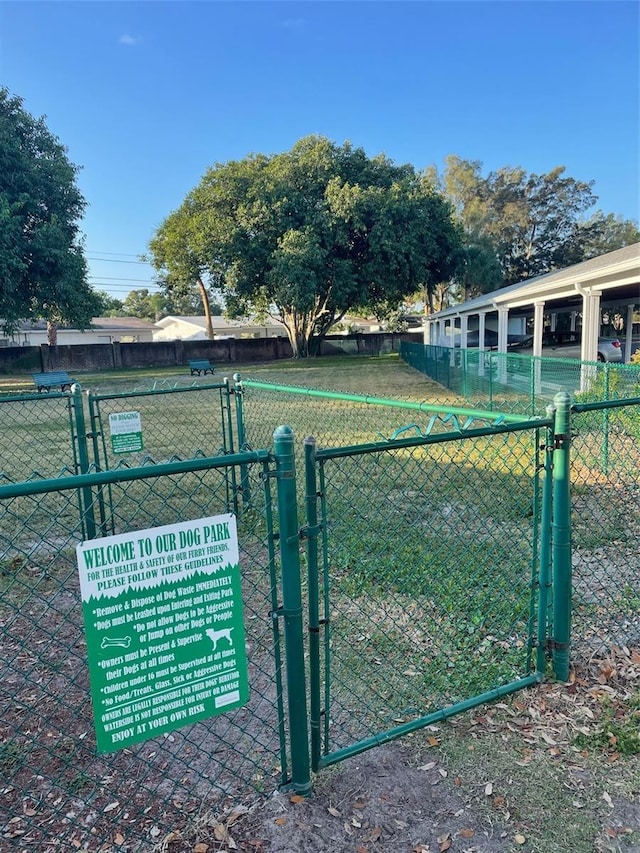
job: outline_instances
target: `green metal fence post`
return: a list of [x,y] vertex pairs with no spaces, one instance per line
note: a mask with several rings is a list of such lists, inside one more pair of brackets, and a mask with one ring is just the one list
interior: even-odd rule
[[462,378],[462,395],[464,399],[468,399],[468,384],[467,380],[468,362],[468,357],[467,359],[468,352],[466,348],[461,350],[461,356]]
[[[231,391],[228,377],[223,378],[223,387],[219,389],[222,435],[223,445],[222,449],[225,454],[234,453],[233,419],[232,414]],[[236,466],[230,466],[225,475],[228,510],[239,516],[238,489],[236,479]]]
[[279,532],[282,578],[282,593],[287,676],[287,685],[291,748],[292,788],[300,794],[311,793],[304,651],[300,559],[299,549],[300,535],[298,524],[293,429],[289,426],[279,426],[273,434],[276,467]]
[[488,407],[490,411],[493,411],[493,384],[494,362],[493,353],[489,351],[489,400]]
[[569,658],[571,631],[572,581],[571,546],[570,463],[570,413],[571,403],[570,396],[565,392],[559,392],[554,398],[556,413],[554,436],[553,467],[553,544],[552,549],[553,565],[553,660],[556,677],[561,681],[567,681],[569,677]]
[[[236,412],[236,425],[238,444],[238,449],[242,452],[246,446],[246,437],[244,421],[243,402],[243,393],[242,378],[240,373],[233,374],[234,384],[234,392]],[[251,492],[247,465],[240,467],[241,477],[241,489],[243,504],[246,508],[251,502]]]
[[[72,400],[74,412],[75,427],[78,456],[79,474],[90,474],[90,465],[88,447],[88,437],[86,429],[81,386],[75,382],[72,387]],[[88,539],[96,538],[96,528],[91,487],[84,487],[80,491],[80,498],[84,533]]]
[[535,358],[530,359],[530,378],[529,376],[530,384],[530,409],[529,414],[534,417],[535,413],[536,385],[536,370],[537,364]]
[[[610,415],[608,407],[603,410],[603,425],[602,448],[602,472],[607,476],[609,472],[609,437]],[[610,384],[609,363],[605,362],[602,366],[604,373],[604,400],[609,401],[610,397]]]
[[[546,657],[548,634],[548,623],[549,590],[551,586],[551,551],[553,467],[554,427],[548,427],[545,433],[546,439],[543,449],[544,455],[544,475],[543,482],[540,526],[541,530],[539,560],[539,582],[536,671],[540,676],[544,675],[546,668]],[[553,418],[555,414],[555,408],[552,404],[546,408],[547,417]]]
[[320,756],[321,710],[321,693],[319,652],[320,648],[319,592],[318,569],[318,535],[319,531],[317,505],[318,493],[316,471],[316,441],[311,435],[304,439],[305,458],[306,514],[307,561],[308,565],[308,620],[309,644],[310,715],[311,753],[311,768],[316,773],[318,769]]
[[[87,394],[90,434],[92,440],[93,458],[93,465],[96,472],[103,470],[101,460],[99,439],[101,435],[101,425],[98,407],[91,390],[87,390]],[[108,526],[105,505],[105,488],[97,487],[97,498],[100,522],[99,531],[101,536],[106,536],[108,532],[114,532],[113,513],[113,504],[111,486],[109,483],[106,488],[109,504],[109,522]],[[105,468],[108,468],[107,457],[105,452]]]

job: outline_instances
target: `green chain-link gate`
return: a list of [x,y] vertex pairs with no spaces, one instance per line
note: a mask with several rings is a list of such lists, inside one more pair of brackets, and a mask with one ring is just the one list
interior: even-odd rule
[[[569,571],[567,441],[550,410],[550,418],[511,425],[470,426],[464,431],[347,447],[316,449],[314,439],[306,439],[306,499],[308,523],[303,532],[308,541],[312,766],[316,769],[541,680],[547,664],[547,651],[551,646],[558,676],[568,677],[568,617],[565,605],[552,606],[550,591],[565,584]],[[552,510],[555,583],[551,580]],[[550,643],[546,632],[553,612],[555,616]],[[567,400],[558,401],[566,416]]]

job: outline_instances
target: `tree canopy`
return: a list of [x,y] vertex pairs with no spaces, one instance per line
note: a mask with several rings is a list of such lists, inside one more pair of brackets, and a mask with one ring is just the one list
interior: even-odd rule
[[[184,294],[169,294],[157,292],[151,292],[146,288],[132,289],[122,301],[100,293],[101,305],[101,316],[128,317],[135,317],[153,322],[169,315],[190,316],[197,314],[201,308],[201,299],[194,287]],[[222,306],[218,303],[211,303],[211,310],[216,313],[222,313]]]
[[72,323],[80,328],[86,327],[100,308],[99,299],[87,282],[87,270],[79,233],[79,221],[85,208],[85,202],[76,185],[77,168],[68,160],[65,148],[48,129],[43,118],[36,119],[24,110],[22,99],[11,96],[6,88],[0,88],[0,324],[12,331],[20,320],[44,318],[52,325],[62,322]]
[[385,311],[421,287],[430,295],[439,282],[456,274],[460,260],[460,235],[449,205],[426,178],[408,165],[398,166],[382,155],[372,158],[348,143],[339,146],[322,136],[309,136],[296,143],[290,151],[270,156],[259,154],[211,167],[179,208],[163,222],[150,244],[151,259],[165,288],[175,292],[195,282],[222,293],[231,316],[271,314],[285,324],[295,355],[311,355],[315,345],[346,312],[361,309]]
[[587,216],[597,201],[592,181],[580,181],[566,175],[564,166],[559,166],[544,174],[527,173],[523,168],[506,166],[482,176],[482,162],[462,159],[453,155],[446,158],[444,171],[441,175],[432,167],[428,173],[432,183],[451,201],[463,230],[465,251],[462,281],[464,298],[571,265],[640,240],[636,223],[599,211]]

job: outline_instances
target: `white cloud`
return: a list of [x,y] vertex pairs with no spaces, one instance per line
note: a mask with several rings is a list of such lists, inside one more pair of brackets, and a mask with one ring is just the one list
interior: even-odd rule
[[127,46],[133,46],[137,45],[140,41],[140,39],[136,37],[132,36],[128,34],[123,34],[119,39],[119,44]]

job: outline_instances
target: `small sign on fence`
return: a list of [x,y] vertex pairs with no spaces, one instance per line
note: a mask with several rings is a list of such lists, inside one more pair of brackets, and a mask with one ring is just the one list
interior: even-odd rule
[[98,752],[114,751],[245,704],[249,695],[241,591],[241,581],[235,516],[227,514],[83,542],[77,546],[77,552]]
[[117,454],[140,451],[143,449],[143,441],[141,419],[140,412],[130,411],[109,414],[109,427],[113,454]]

